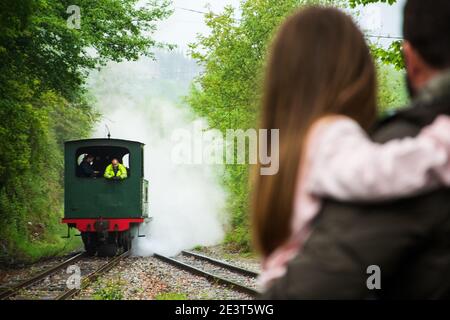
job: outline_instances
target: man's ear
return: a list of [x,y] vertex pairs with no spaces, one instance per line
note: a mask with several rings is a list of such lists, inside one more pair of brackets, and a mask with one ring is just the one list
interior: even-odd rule
[[411,58],[412,53],[412,49],[411,45],[408,41],[404,41],[402,45],[402,51],[405,64],[407,71],[408,69],[408,72],[411,67],[411,63],[412,57]]
[[422,57],[408,41],[403,42],[403,52],[405,64],[408,76],[410,83],[414,90],[419,90],[428,83],[429,80],[435,76],[439,71],[428,64],[425,61]]
[[417,88],[417,80],[418,76],[420,73],[420,65],[417,53],[415,51],[412,47],[410,43],[406,40],[403,44],[403,54],[408,77],[411,85],[415,91]]

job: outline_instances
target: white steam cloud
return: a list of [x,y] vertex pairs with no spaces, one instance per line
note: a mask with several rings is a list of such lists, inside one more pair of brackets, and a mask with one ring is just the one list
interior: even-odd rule
[[128,62],[117,64],[111,64],[104,70],[93,76],[90,85],[90,90],[96,98],[98,108],[104,117],[97,127],[94,137],[106,137],[106,124],[109,128],[113,138],[133,140],[145,143],[145,176],[149,183],[149,212],[153,220],[148,224],[140,228],[140,234],[146,234],[146,238],[137,238],[133,244],[135,255],[151,255],[155,253],[174,255],[184,249],[189,249],[199,245],[215,245],[223,239],[225,219],[224,215],[225,193],[219,182],[217,165],[181,165],[173,163],[171,156],[174,143],[171,138],[173,130],[184,128],[191,129],[193,121],[197,120],[187,107],[180,107],[164,97],[164,94],[151,94],[158,79],[151,76],[155,71],[155,63],[147,60],[137,62]]

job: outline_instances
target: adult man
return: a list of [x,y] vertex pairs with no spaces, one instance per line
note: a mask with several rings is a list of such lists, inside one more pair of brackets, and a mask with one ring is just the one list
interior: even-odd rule
[[85,155],[82,161],[79,166],[81,176],[86,177],[92,177],[96,174],[96,170],[95,172],[92,164],[94,160],[94,156],[89,154],[88,154],[86,155]]
[[[440,188],[421,196],[380,204],[346,204],[329,200],[325,201],[321,214],[314,223],[314,229],[302,252],[289,265],[287,274],[276,282],[262,297],[268,299],[322,299],[326,298],[349,299],[365,299],[369,298],[396,299],[450,298],[450,189]],[[385,142],[395,138],[417,135],[421,128],[431,123],[440,114],[450,115],[450,17],[450,0],[436,0],[431,3],[423,0],[408,0],[405,8],[404,31],[405,42],[403,48],[408,77],[408,83],[413,101],[411,106],[379,124],[373,135],[374,141]]]
[[121,165],[117,159],[113,159],[110,165],[109,164],[105,170],[104,177],[108,179],[119,180],[121,180],[127,178],[127,169],[122,164]]

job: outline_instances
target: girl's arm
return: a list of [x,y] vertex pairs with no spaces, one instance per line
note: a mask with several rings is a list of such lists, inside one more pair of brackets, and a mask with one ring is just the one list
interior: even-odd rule
[[309,192],[322,197],[330,197],[342,200],[371,201],[379,201],[413,195],[443,184],[450,185],[450,117],[441,117],[430,126],[423,130],[417,138],[396,139],[384,144],[373,143],[359,125],[349,118],[340,116],[321,120],[314,127],[311,132],[306,162],[307,168],[305,186]]

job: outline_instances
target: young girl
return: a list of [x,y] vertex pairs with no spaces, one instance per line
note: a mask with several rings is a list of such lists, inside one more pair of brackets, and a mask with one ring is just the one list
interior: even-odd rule
[[254,237],[257,247],[263,255],[263,269],[260,280],[266,288],[271,281],[285,273],[287,263],[298,254],[310,233],[310,223],[320,209],[320,198],[328,196],[341,200],[364,201],[379,201],[409,196],[443,185],[450,185],[450,117],[442,116],[420,133],[418,137],[395,140],[382,145],[373,143],[363,129],[369,128],[375,120],[376,110],[376,86],[374,66],[362,34],[349,17],[335,9],[317,8],[313,7],[302,11],[289,18],[282,27],[275,41],[267,71],[262,128],[280,128],[280,169],[278,174],[273,176],[258,176],[255,187],[253,210]]

